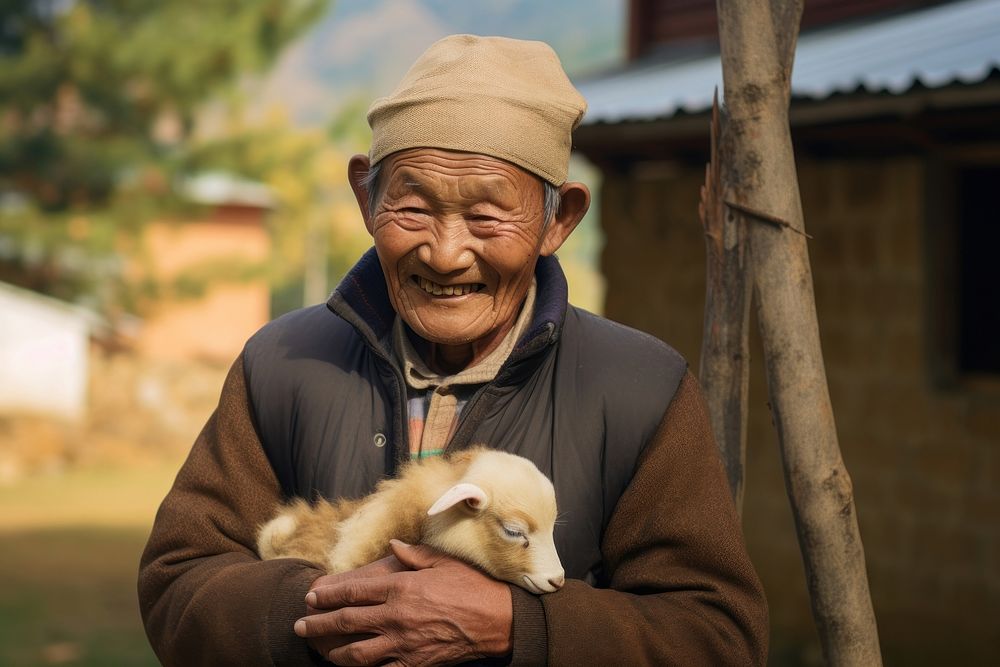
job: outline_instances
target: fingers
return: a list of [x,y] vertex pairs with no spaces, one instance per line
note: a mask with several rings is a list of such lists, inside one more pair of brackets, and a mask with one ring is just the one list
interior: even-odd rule
[[321,656],[327,656],[332,649],[338,648],[354,642],[363,641],[376,635],[370,634],[360,634],[356,635],[332,635],[316,638],[311,638],[307,640],[308,644]]
[[392,640],[384,636],[376,636],[376,637],[352,643],[329,651],[327,658],[336,665],[348,666],[375,665],[392,656],[391,652],[394,648]]
[[306,596],[310,608],[323,607],[327,609],[295,622],[295,634],[308,639],[310,644],[339,665],[385,664],[389,661],[418,664],[454,664],[482,655],[505,655],[511,649],[512,605],[509,586],[490,578],[473,567],[428,548],[392,543],[400,563],[420,569],[371,579],[354,579],[315,588]]
[[296,621],[293,628],[296,635],[307,639],[331,636],[341,636],[374,633],[378,632],[381,625],[381,615],[376,612],[377,607],[346,607],[337,610],[309,616]]
[[367,578],[387,575],[393,573],[403,571],[407,569],[395,557],[390,555],[379,560],[346,573],[343,575],[349,578]]
[[386,577],[372,579],[354,579],[332,584],[315,587],[306,594],[305,601],[308,606],[317,609],[338,609],[342,607],[365,605],[375,605],[385,603],[388,599],[391,583]]
[[405,566],[413,570],[419,570],[433,567],[449,557],[439,551],[425,545],[410,545],[393,538],[390,542],[390,547],[396,559]]
[[351,571],[321,576],[314,581],[311,588],[336,584],[353,579],[374,578],[410,569],[401,564],[395,556],[389,556]]

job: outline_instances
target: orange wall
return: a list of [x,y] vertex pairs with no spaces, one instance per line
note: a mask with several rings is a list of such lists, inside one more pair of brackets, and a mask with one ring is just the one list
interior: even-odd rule
[[[137,343],[138,350],[146,356],[159,359],[202,359],[222,362],[233,360],[239,353],[246,339],[269,319],[269,286],[264,276],[249,281],[212,283],[202,297],[174,299],[159,303],[144,319]],[[264,224],[265,210],[232,206],[217,208],[208,219],[196,222],[155,222],[148,226],[145,239],[148,263],[142,268],[156,279],[170,281],[188,270],[214,260],[265,263],[269,257],[270,243]]]

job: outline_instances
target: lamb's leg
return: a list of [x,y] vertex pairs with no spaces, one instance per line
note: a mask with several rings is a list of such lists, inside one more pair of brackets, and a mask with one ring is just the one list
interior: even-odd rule
[[290,511],[284,511],[259,529],[257,544],[257,550],[262,561],[284,557],[284,548],[288,539],[295,531],[298,522]]
[[299,499],[283,509],[276,517],[262,527],[258,535],[258,552],[262,559],[285,558],[299,558],[319,564],[325,563],[327,551],[337,538],[336,528],[342,516],[351,510],[349,504],[343,500],[335,505],[321,499],[311,506],[303,500]]

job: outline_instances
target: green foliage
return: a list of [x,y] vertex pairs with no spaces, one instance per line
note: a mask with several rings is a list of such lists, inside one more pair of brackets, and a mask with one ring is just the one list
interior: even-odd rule
[[[371,244],[347,182],[346,169],[350,154],[367,147],[367,139],[361,139],[356,125],[346,115],[335,121],[348,129],[336,134],[318,129],[300,129],[291,127],[283,116],[275,115],[251,128],[245,128],[241,118],[235,114],[226,125],[232,129],[229,135],[202,142],[186,151],[181,169],[193,172],[223,171],[235,172],[266,185],[276,199],[276,207],[269,217],[272,261],[268,278],[273,292],[272,313],[276,315],[303,305],[303,277],[309,263],[319,261],[324,267],[311,267],[324,273],[328,287],[332,286]],[[361,124],[365,123],[362,109]]]
[[0,0],[0,278],[73,300],[88,300],[105,310],[132,305],[124,292],[119,259],[123,233],[136,233],[153,216],[177,211],[179,205],[172,188],[188,165],[181,156],[201,104],[231,89],[243,76],[263,70],[289,41],[326,10],[329,0],[221,0],[210,2],[185,0]]
[[371,131],[367,123],[367,111],[370,104],[372,95],[368,94],[359,94],[350,98],[340,106],[328,125],[327,129],[329,137],[339,146],[349,151],[367,152],[369,146],[371,142]]

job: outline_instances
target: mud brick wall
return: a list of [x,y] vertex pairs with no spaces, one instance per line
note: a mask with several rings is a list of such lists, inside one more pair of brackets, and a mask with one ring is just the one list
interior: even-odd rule
[[[934,350],[927,325],[938,316],[928,298],[930,260],[939,249],[927,240],[927,189],[937,187],[921,158],[896,158],[798,162],[807,229],[814,237],[809,244],[824,355],[844,459],[853,480],[874,603],[887,664],[965,664],[995,657],[1000,647],[1000,417],[1000,392],[939,387],[930,372]],[[601,265],[607,281],[605,315],[660,337],[678,349],[697,371],[702,327],[704,291],[704,245],[696,207],[703,171],[666,164],[640,165],[625,173],[605,173],[601,212],[606,241]],[[817,664],[820,660],[791,513],[785,492],[775,433],[770,422],[759,340],[753,322],[750,427],[744,522],[748,546],[767,589],[772,619],[772,664]]]

